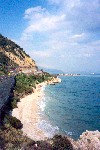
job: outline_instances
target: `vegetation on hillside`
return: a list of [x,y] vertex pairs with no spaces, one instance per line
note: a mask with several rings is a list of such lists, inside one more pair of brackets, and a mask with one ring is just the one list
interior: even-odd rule
[[[36,141],[32,140],[27,137],[22,134],[24,133],[20,130],[22,127],[21,121],[16,118],[11,116],[7,111],[4,120],[4,125],[0,130],[0,149],[6,150],[9,149],[15,150],[19,149],[28,150],[65,150],[73,150],[73,147],[70,141],[67,137],[62,137],[64,136],[58,135],[54,136],[52,139],[49,139],[45,141]],[[51,79],[51,75],[47,73],[43,73],[45,74],[38,75],[34,75],[28,76],[24,74],[20,74],[16,76],[16,82],[15,87],[13,91],[13,97],[11,97],[11,100],[12,102],[9,109],[17,107],[17,103],[20,99],[22,97],[27,94],[31,94],[29,93],[33,92],[33,86],[35,89],[35,84],[42,83],[40,82],[46,81]]]
[[4,64],[0,63],[0,76],[4,75],[8,75],[10,70],[14,70],[15,68],[15,66],[10,66],[10,68],[8,68],[6,64]]
[[51,79],[51,75],[47,73],[46,73],[39,75],[32,75],[28,76],[28,75],[21,73],[23,74],[18,74],[15,78],[15,86],[12,93],[11,94],[9,102],[11,103],[7,104],[7,114],[6,112],[4,113],[3,111],[4,120],[4,124],[8,123],[9,124],[13,127],[17,129],[20,129],[22,126],[21,121],[16,118],[12,116],[8,113],[9,111],[15,108],[17,108],[17,104],[20,100],[20,98],[24,97],[26,95],[31,94],[34,90],[32,89],[36,88],[36,84],[40,83],[44,81],[50,80]]
[[5,128],[4,126],[1,130],[0,128],[0,149],[5,150],[17,150],[25,147],[31,143],[33,142],[34,144],[34,141],[33,141],[27,137],[23,135],[22,131],[18,129],[16,129],[9,124],[5,124]]
[[0,63],[0,76],[3,75],[5,75],[7,73],[7,69],[6,69],[5,65],[1,65]]
[[19,130],[17,130],[8,124],[6,124],[5,128],[1,129],[0,132],[0,149],[5,150],[19,150],[17,149],[22,150],[20,149],[27,150],[73,150],[73,147],[70,141],[67,137],[64,137],[60,135],[56,135],[51,139],[46,140],[48,141],[35,141],[30,139],[24,135],[23,135],[22,131],[18,129]]
[[0,53],[0,63],[7,66],[11,65],[16,66],[18,65],[14,62],[15,61],[10,60],[10,58],[5,55],[1,52]]
[[14,42],[9,39],[5,37],[0,34],[0,63],[1,63],[7,66],[14,66],[14,67],[18,66],[16,67],[20,66],[27,67],[25,66],[30,67],[30,66],[33,67],[35,66],[35,61],[31,59],[29,55],[27,54],[26,53],[23,49],[24,48],[22,48]]
[[[24,50],[22,49],[24,48],[22,48],[14,42],[9,39],[8,38],[3,36],[0,34],[0,47],[5,49],[5,50],[13,53],[14,55],[19,56],[16,51],[16,48],[20,54],[21,59],[25,57],[23,54],[24,53],[27,57],[31,57],[27,54],[26,54]],[[23,53],[22,54],[22,52],[23,52]]]
[[47,73],[40,75],[34,75],[26,76],[28,75],[21,73],[23,74],[20,74],[15,77],[16,83],[15,87],[14,88],[14,92],[13,90],[14,94],[14,98],[13,96],[11,104],[12,109],[17,107],[17,103],[20,99],[21,98],[25,95],[30,94],[33,92],[33,88],[36,88],[36,84],[49,80],[50,80],[51,76],[51,75]]

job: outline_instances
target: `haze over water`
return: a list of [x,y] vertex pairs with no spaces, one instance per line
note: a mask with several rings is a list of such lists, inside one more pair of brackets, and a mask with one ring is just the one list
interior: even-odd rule
[[44,101],[46,105],[45,110],[46,111],[44,111],[47,117],[50,121],[52,125],[59,128],[60,133],[69,135],[73,138],[76,139],[80,138],[79,137],[82,133],[83,132],[87,130],[92,130],[90,131],[99,130],[100,132],[100,76],[98,75],[92,75],[88,76],[71,76],[65,77],[67,76],[60,77],[62,80],[62,82],[58,84],[54,85],[48,85],[45,90],[45,99]]

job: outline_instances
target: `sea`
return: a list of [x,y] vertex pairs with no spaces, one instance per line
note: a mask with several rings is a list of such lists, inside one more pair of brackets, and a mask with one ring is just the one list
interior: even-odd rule
[[92,131],[99,130],[100,132],[100,75],[82,75],[78,76],[62,76],[58,77],[61,78],[62,82],[54,85],[48,85],[42,89],[44,93],[40,106],[41,110],[41,121],[39,124],[39,128],[41,128],[44,132],[46,136],[50,138],[57,134],[67,135],[76,140],[80,137],[81,134],[87,130]]

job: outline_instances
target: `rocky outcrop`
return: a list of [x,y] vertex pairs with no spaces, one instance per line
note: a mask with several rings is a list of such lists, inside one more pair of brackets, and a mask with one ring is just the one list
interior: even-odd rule
[[61,81],[61,79],[57,77],[52,77],[52,78],[49,82],[48,80],[48,84],[53,85],[57,84],[55,83],[60,83]]
[[100,132],[98,131],[87,131],[87,129],[85,133],[84,131],[81,136],[80,134],[80,139],[76,141],[72,141],[74,149],[75,150],[100,150]]
[[2,121],[2,113],[4,110],[6,106],[9,101],[9,96],[10,98],[11,91],[14,86],[15,82],[14,77],[7,77],[1,80],[0,81],[0,124]]

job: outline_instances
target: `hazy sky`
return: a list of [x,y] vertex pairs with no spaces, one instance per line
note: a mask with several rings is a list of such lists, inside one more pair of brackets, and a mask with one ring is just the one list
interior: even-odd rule
[[0,0],[0,33],[16,42],[22,47],[23,47],[28,54],[35,60],[38,65],[48,68],[53,68],[60,69],[66,72],[78,72],[82,71],[87,72],[100,72],[100,0]]

